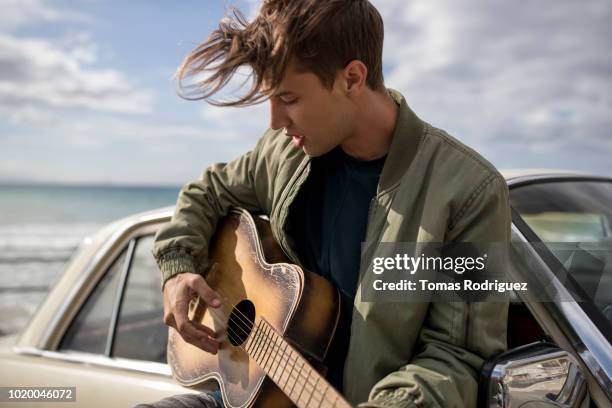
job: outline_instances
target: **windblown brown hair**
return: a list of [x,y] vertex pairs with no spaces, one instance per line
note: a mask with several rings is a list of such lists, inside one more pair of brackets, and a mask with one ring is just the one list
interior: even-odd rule
[[[223,19],[207,39],[190,53],[178,68],[176,76],[181,97],[192,100],[204,100],[216,106],[246,106],[264,101],[279,85],[291,58],[295,57],[299,70],[315,73],[326,88],[331,88],[337,71],[353,60],[361,60],[367,68],[366,84],[373,90],[384,89],[382,70],[383,22],[376,8],[366,0],[264,0],[256,18],[251,23],[236,9],[227,17]],[[245,95],[231,101],[214,100],[213,96],[226,86],[239,67],[250,67],[251,86]],[[203,79],[185,85],[183,81],[188,78],[196,78],[202,75]]]

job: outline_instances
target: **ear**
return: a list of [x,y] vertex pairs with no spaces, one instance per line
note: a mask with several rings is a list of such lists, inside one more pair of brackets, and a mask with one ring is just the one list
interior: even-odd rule
[[366,85],[367,71],[367,67],[362,61],[358,60],[351,60],[345,67],[342,71],[343,81],[345,85],[345,91],[351,93],[357,93],[361,92]]

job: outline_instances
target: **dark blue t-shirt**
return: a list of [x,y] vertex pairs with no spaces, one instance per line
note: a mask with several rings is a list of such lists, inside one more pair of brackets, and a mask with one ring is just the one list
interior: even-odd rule
[[360,161],[346,154],[339,146],[322,156],[311,159],[311,172],[289,211],[288,233],[293,238],[296,251],[305,268],[321,275],[329,280],[339,289],[341,296],[341,315],[336,332],[325,361],[328,368],[327,378],[334,387],[342,391],[342,374],[349,343],[352,309],[359,275],[361,243],[365,238],[370,200],[375,196],[379,178],[386,157],[371,161]]

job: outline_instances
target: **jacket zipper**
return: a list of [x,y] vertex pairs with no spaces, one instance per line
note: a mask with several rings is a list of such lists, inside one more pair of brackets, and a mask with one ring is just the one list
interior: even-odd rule
[[307,156],[302,163],[298,167],[294,181],[289,183],[285,189],[281,198],[279,201],[278,212],[277,232],[280,246],[288,257],[296,264],[301,265],[301,263],[294,252],[288,244],[286,235],[284,229],[289,210],[293,200],[299,191],[301,186],[307,178],[310,172],[310,161]]

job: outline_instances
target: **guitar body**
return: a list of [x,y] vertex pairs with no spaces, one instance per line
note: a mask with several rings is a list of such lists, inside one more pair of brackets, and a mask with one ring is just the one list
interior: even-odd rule
[[[193,386],[213,379],[218,381],[226,407],[271,406],[276,407],[291,406],[302,397],[294,395],[294,402],[286,395],[291,395],[289,384],[296,379],[300,369],[296,367],[297,360],[280,353],[280,347],[295,349],[314,367],[320,368],[334,333],[339,316],[339,295],[337,289],[324,278],[289,263],[273,237],[269,223],[261,218],[252,216],[245,210],[235,209],[221,222],[211,243],[210,260],[217,264],[205,277],[208,284],[221,295],[223,304],[217,309],[204,307],[201,303],[191,305],[190,318],[224,333],[219,351],[215,356],[184,341],[174,329],[170,328],[168,344],[168,360],[176,380],[186,386]],[[262,342],[256,334],[270,333],[270,326],[275,332],[274,343]],[[265,362],[270,355],[277,356],[277,361]],[[284,392],[276,385],[284,383]],[[285,375],[277,372],[284,369]]]

